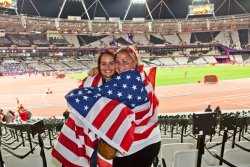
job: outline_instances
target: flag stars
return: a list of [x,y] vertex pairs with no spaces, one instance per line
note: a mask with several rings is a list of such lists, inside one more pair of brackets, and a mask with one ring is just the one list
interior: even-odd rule
[[75,93],[71,92],[70,96],[73,96],[74,94]]
[[83,96],[83,99],[87,101],[89,97],[87,96]]
[[92,91],[88,90],[90,91],[87,91],[88,94],[92,93]]
[[78,94],[82,94],[82,91],[80,90],[79,89]]
[[86,110],[87,111],[89,107],[86,105],[84,106],[84,110]]
[[127,75],[126,78],[127,79],[129,80],[131,77],[130,75]]
[[121,79],[121,76],[117,76],[116,79],[119,80]]
[[138,76],[135,78],[139,81],[140,81],[140,77]]
[[143,86],[141,89],[141,92],[145,91],[144,90]]
[[124,89],[127,88],[127,84],[123,84],[123,86],[122,86]]
[[115,87],[117,87],[117,83],[116,83],[112,85]]
[[122,92],[118,92],[117,95],[119,97],[123,96],[122,95]]
[[75,99],[76,103],[79,103],[81,101],[77,98]]
[[133,85],[132,88],[134,91],[138,88],[137,87],[136,85]]
[[131,98],[132,100],[132,95],[128,94],[127,98],[130,100]]
[[108,90],[108,92],[106,92],[110,95],[113,94],[112,91],[113,90]]
[[137,100],[141,100],[142,99],[141,96],[137,96]]
[[132,107],[135,107],[135,104],[131,104]]

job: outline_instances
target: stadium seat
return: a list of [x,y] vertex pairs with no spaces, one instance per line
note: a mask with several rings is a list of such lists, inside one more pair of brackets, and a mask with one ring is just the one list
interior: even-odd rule
[[[180,139],[176,138],[162,138],[161,141],[161,147],[163,146],[164,144],[179,143],[180,143]],[[161,154],[161,149],[160,147],[160,150],[158,156],[158,157],[160,161],[159,163],[161,164],[161,157],[162,159]]]
[[[237,166],[242,165],[248,164],[250,167],[250,152],[248,152],[239,148],[235,148],[233,149],[226,149],[224,153],[224,157],[223,158],[233,164]],[[249,147],[248,149],[250,149]]]
[[174,154],[176,151],[189,150],[194,149],[194,145],[190,143],[174,143],[170,144],[165,144],[161,146],[161,158],[165,160],[166,166],[169,167],[172,165],[172,161],[174,156]]
[[[197,149],[194,149],[190,150],[186,150],[178,151],[174,153],[173,163],[172,167],[196,167],[197,165],[198,150]],[[219,161],[212,156],[212,155],[207,152],[205,152],[205,153],[202,157],[202,161],[201,166],[204,167],[208,166],[209,165],[218,165],[219,163]],[[211,151],[214,155],[216,152],[216,150],[211,150]]]
[[9,154],[10,155],[6,155],[4,159],[5,167],[17,167],[15,166],[22,167],[27,167],[36,165],[34,166],[36,167],[43,167],[43,162],[41,156],[37,154],[31,154],[23,159],[20,159],[14,156]]

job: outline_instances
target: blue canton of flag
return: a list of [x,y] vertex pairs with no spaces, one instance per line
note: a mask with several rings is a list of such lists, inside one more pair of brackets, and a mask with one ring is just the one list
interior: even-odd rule
[[93,87],[81,88],[75,89],[68,93],[65,97],[69,104],[77,111],[83,116],[85,117],[91,109],[100,98],[105,97],[110,99],[119,101],[119,102],[123,103],[131,109],[148,102],[148,97],[147,92],[141,78],[140,73],[136,70],[130,70],[114,77],[111,81],[107,82],[101,86],[99,87]]
[[143,82],[142,81],[140,74],[137,70],[132,70],[125,72],[115,77],[110,81],[104,84],[100,87],[101,89],[100,94],[101,94],[108,98],[117,100],[118,101],[123,103],[128,107],[131,109],[135,108],[135,107],[145,103],[148,102],[148,95]]

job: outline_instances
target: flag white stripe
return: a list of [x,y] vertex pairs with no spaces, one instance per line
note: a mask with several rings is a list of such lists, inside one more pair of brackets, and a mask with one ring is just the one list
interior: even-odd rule
[[109,115],[106,119],[102,125],[99,129],[104,132],[107,133],[107,132],[110,128],[111,126],[117,118],[119,116],[120,112],[124,107],[124,105],[120,105],[120,104],[118,105],[113,109],[112,114]]
[[67,126],[66,127],[66,123],[63,127],[62,132],[61,130],[62,135],[63,133],[65,137],[66,135],[67,137],[68,138],[77,145],[78,145],[79,148],[83,148],[82,147],[81,143],[78,138],[77,140],[75,137],[75,131],[74,131]]
[[131,124],[129,124],[127,120],[124,120],[120,126],[119,127],[117,131],[114,136],[113,140],[118,142],[120,145],[126,132],[131,128]]
[[86,115],[86,119],[90,122],[93,122],[99,114],[104,107],[112,100],[110,99],[101,97],[94,105],[90,110],[87,116]]
[[84,83],[83,86],[84,87],[91,87],[92,85],[92,83],[94,79],[94,77],[87,77],[87,78]]
[[59,142],[57,140],[57,144],[56,142],[54,149],[56,150],[65,158],[70,162],[76,165],[84,167],[88,167],[89,165],[88,160],[84,157],[80,157],[76,155],[72,152],[69,150],[63,145]]
[[[77,111],[69,104],[68,105],[68,106],[71,112],[79,119],[83,122],[85,122],[85,125],[88,127],[92,127],[92,129],[96,135],[103,139],[109,144],[111,145],[119,151],[124,154],[126,154],[127,151],[126,151],[119,145],[113,141],[111,140],[101,132],[93,126],[91,126],[93,125]],[[94,112],[93,110],[92,112]]]

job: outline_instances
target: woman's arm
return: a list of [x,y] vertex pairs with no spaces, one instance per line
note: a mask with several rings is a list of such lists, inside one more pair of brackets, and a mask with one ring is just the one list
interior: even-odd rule
[[94,67],[90,69],[87,74],[89,75],[87,76],[92,76],[92,77],[98,74],[99,74],[98,68],[96,67]]

